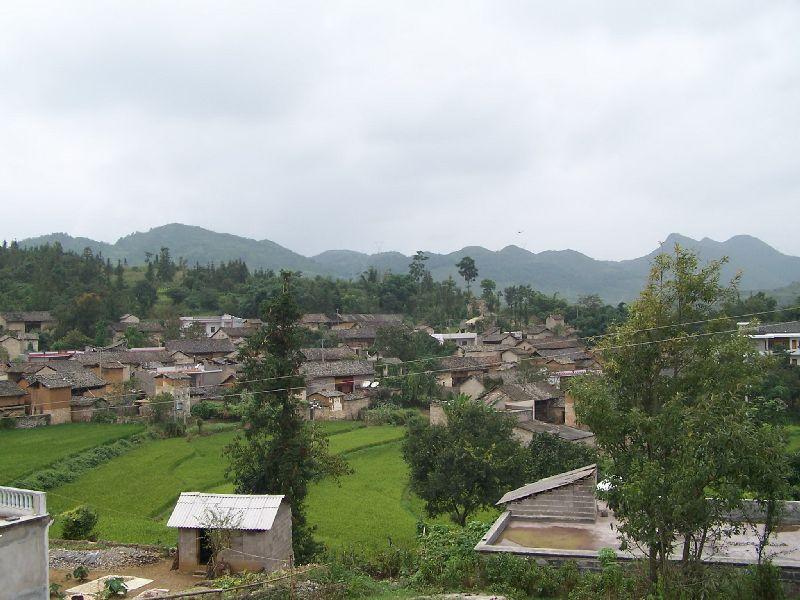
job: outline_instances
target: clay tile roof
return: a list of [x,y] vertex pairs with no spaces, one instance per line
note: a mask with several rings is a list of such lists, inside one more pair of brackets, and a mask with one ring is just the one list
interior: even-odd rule
[[0,313],[0,315],[8,322],[52,322],[54,320],[49,311],[11,311]]
[[337,347],[333,348],[305,348],[301,349],[301,352],[307,361],[320,361],[324,360],[328,361],[345,360],[350,360],[355,359],[358,357],[352,349],[345,347]]
[[438,359],[441,369],[453,371],[484,370],[490,362],[491,364],[492,359],[482,360],[481,357],[471,357],[449,356]]
[[201,339],[188,339],[170,340],[165,343],[168,352],[172,353],[178,351],[188,355],[203,354],[226,353],[234,352],[235,348],[230,339],[220,339],[205,338]]
[[336,330],[334,332],[339,339],[345,340],[349,339],[356,340],[374,340],[377,335],[377,330],[373,327],[363,327],[359,328]]
[[757,329],[757,334],[761,334],[792,333],[796,333],[800,334],[800,321],[793,321],[791,322],[759,325]]
[[302,374],[309,378],[334,377],[342,377],[375,375],[374,367],[371,362],[364,360],[342,360],[340,361],[331,361],[327,362],[313,361],[306,362],[302,364],[300,369]]
[[18,397],[25,396],[26,392],[14,383],[10,381],[0,380],[0,397]]

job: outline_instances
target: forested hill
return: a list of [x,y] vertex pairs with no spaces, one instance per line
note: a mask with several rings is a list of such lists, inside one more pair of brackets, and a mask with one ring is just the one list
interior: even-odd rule
[[[122,237],[114,245],[59,233],[19,241],[21,246],[30,247],[58,241],[65,249],[81,252],[88,247],[113,261],[126,260],[131,265],[144,264],[147,253],[157,253],[161,247],[169,247],[173,256],[185,259],[189,265],[213,263],[241,259],[251,268],[277,269],[288,268],[309,275],[327,275],[347,279],[356,277],[370,267],[400,273],[406,272],[411,258],[397,252],[387,252],[370,255],[348,250],[333,250],[311,257],[306,257],[268,240],[259,241],[182,224],[171,224]],[[481,247],[468,247],[449,254],[428,253],[427,267],[438,281],[451,276],[461,283],[455,264],[464,256],[473,257],[479,270],[479,278],[495,279],[500,289],[512,284],[526,284],[545,293],[559,293],[568,299],[593,292],[613,303],[635,297],[645,281],[651,259],[659,249],[646,256],[618,262],[596,260],[573,250],[548,251],[533,253],[513,245],[494,252]],[[751,290],[780,288],[800,280],[800,258],[783,254],[756,238],[740,234],[722,243],[706,238],[699,241],[672,233],[664,242],[663,248],[668,249],[676,242],[696,251],[704,261],[729,255],[730,260],[722,276],[731,279],[739,269],[743,272],[741,289]]]

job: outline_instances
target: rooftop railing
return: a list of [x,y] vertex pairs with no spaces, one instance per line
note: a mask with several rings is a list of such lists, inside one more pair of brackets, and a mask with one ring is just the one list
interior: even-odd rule
[[4,514],[16,516],[35,516],[47,514],[46,501],[46,493],[37,491],[8,487],[0,486],[0,514]]

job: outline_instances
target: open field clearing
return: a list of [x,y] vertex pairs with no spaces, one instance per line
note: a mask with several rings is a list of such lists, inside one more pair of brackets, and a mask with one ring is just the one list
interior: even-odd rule
[[7,484],[23,476],[53,464],[62,459],[101,445],[145,431],[144,426],[136,424],[126,425],[93,424],[76,423],[30,429],[0,430],[0,484]]

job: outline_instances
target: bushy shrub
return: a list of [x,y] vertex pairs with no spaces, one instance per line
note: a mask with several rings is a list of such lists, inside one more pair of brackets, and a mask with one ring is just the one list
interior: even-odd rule
[[599,598],[627,600],[643,597],[645,581],[631,572],[626,573],[618,562],[614,551],[608,548],[600,549],[599,558],[601,565],[601,573],[585,573],[570,594],[570,600],[593,600]]
[[409,575],[417,570],[416,550],[396,545],[372,550],[354,549],[331,551],[328,556],[328,564],[336,563],[347,569],[361,571],[368,575],[379,579],[394,578]]
[[192,406],[191,411],[192,416],[201,419],[206,420],[218,418],[222,417],[222,409],[215,403],[204,400]]
[[170,438],[183,437],[186,433],[186,427],[182,422],[175,420],[168,420],[161,425],[161,430],[163,433],[164,437]]
[[412,420],[420,417],[420,412],[414,409],[400,408],[391,404],[383,404],[373,408],[362,411],[362,418],[367,425],[393,425],[400,426],[408,424]]
[[4,417],[0,419],[0,430],[7,430],[16,428],[16,419],[11,417]]
[[97,423],[111,424],[116,422],[117,418],[116,411],[112,408],[106,408],[94,411],[91,418],[92,422]]
[[142,441],[138,435],[134,435],[128,438],[119,439],[112,443],[93,448],[77,455],[60,461],[57,466],[40,470],[36,474],[17,480],[12,484],[16,487],[46,491],[73,481],[91,469],[131,450]]
[[78,540],[82,540],[89,539],[98,520],[98,516],[96,511],[88,505],[81,505],[72,510],[62,514],[63,527],[62,530],[62,535],[65,539]]
[[419,536],[418,561],[418,570],[414,577],[415,581],[442,589],[473,589],[477,582],[479,554],[474,551],[474,547],[489,528],[489,524],[473,521],[463,528],[454,527],[437,524],[423,529]]

